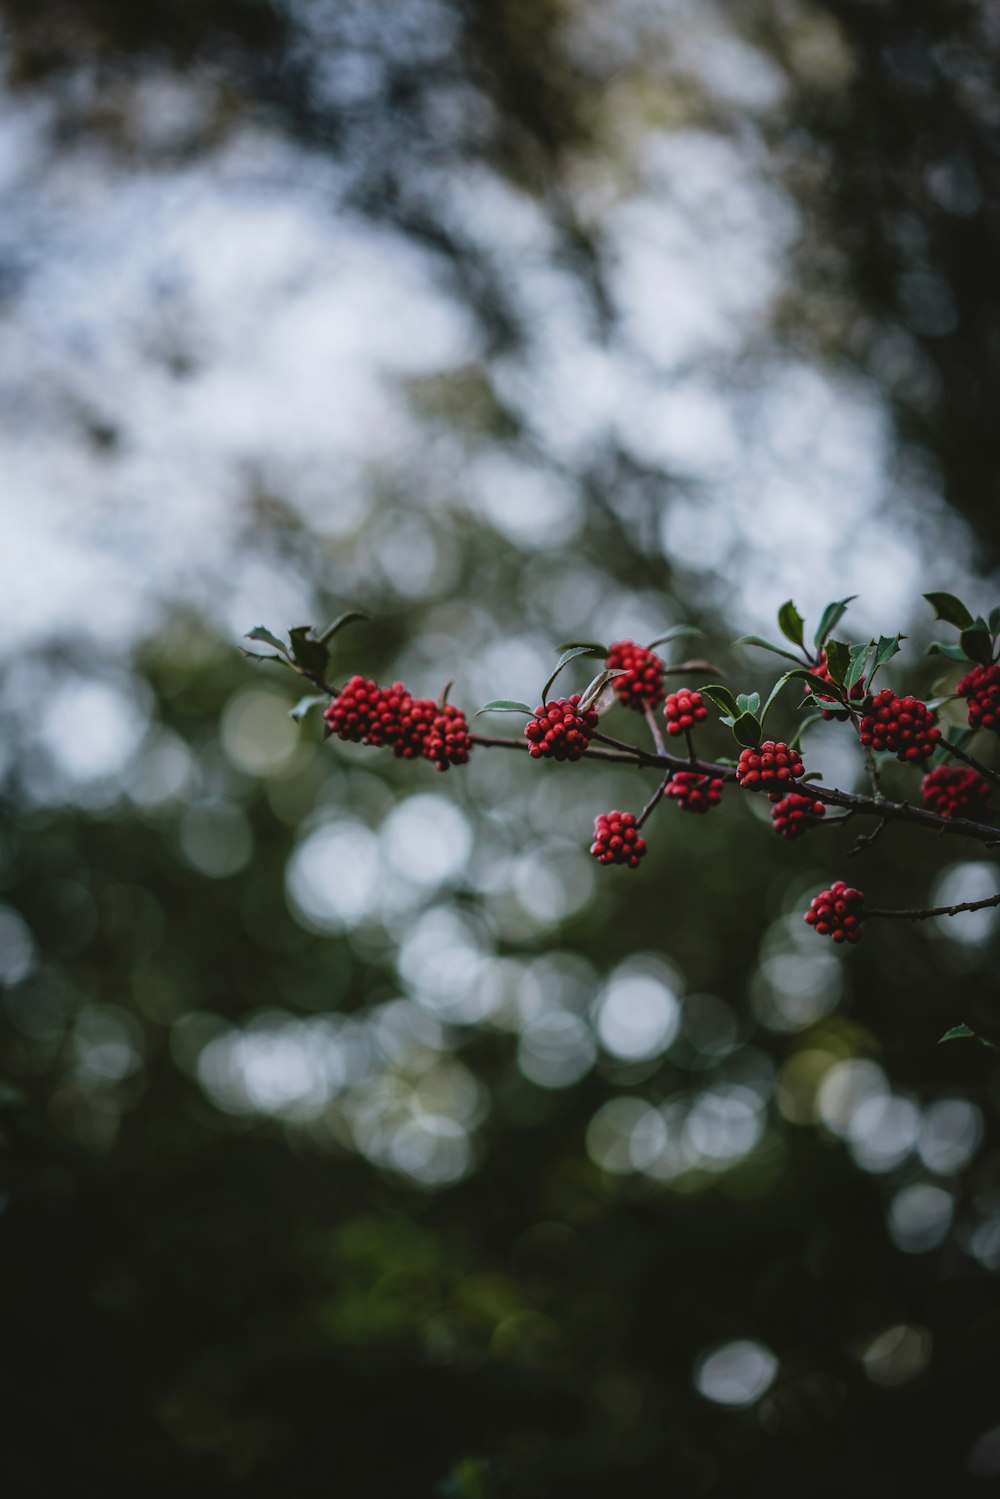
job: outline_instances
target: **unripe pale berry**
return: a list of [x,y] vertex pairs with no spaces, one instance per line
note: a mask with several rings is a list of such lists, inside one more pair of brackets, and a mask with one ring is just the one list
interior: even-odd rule
[[590,852],[601,864],[614,864],[637,868],[647,851],[646,841],[639,835],[634,814],[618,811],[613,811],[595,818],[594,839]]
[[1000,733],[1000,664],[994,663],[988,666],[976,664],[957,685],[956,692],[967,699],[968,722],[971,727],[989,729]]
[[802,758],[798,751],[782,741],[766,741],[756,748],[748,747],[742,751],[737,764],[736,775],[738,784],[746,790],[767,790],[772,801],[776,802],[794,786],[794,781],[805,773]]
[[599,722],[598,714],[592,710],[579,711],[580,693],[567,698],[562,698],[537,707],[533,718],[525,725],[524,733],[529,742],[529,753],[533,758],[548,757],[561,761],[574,761],[579,759],[589,745],[591,737]]
[[804,917],[805,922],[813,927],[818,934],[831,937],[834,942],[857,943],[861,937],[861,924],[863,915],[864,895],[860,890],[848,886],[841,879],[813,898]]
[[668,734],[676,736],[694,727],[695,723],[702,721],[708,716],[708,710],[704,700],[698,692],[685,689],[668,695],[664,703],[664,715]]
[[607,659],[607,669],[622,670],[628,674],[614,678],[614,690],[621,704],[642,713],[646,706],[655,708],[664,696],[664,661],[651,650],[633,641],[625,640],[611,644]]
[[825,815],[825,804],[804,794],[789,793],[774,804],[771,813],[774,829],[781,836],[792,841],[802,836]]
[[686,812],[705,814],[720,803],[724,784],[722,779],[695,772],[680,771],[675,772],[666,788],[665,795],[675,800],[680,809]]
[[990,804],[990,788],[985,779],[973,769],[965,767],[939,766],[924,776],[922,783],[922,794],[925,806],[944,817],[974,817],[988,811]]
[[935,725],[933,714],[924,703],[912,696],[898,697],[887,687],[869,700],[859,728],[859,736],[861,744],[874,750],[895,752],[898,760],[904,763],[918,763],[926,760],[933,752],[942,734]]

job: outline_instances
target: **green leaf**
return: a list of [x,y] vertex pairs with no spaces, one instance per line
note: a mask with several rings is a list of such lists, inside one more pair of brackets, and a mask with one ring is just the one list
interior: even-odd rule
[[826,643],[825,648],[826,666],[830,673],[831,680],[837,684],[843,686],[846,673],[850,664],[851,658],[850,648],[846,643],[830,638]]
[[320,704],[327,704],[330,700],[326,694],[306,696],[300,699],[289,712],[289,716],[297,722],[305,718],[311,709]]
[[802,720],[791,739],[788,741],[790,748],[798,748],[806,734],[812,727],[823,722],[822,716],[818,713]]
[[762,726],[758,718],[753,713],[742,713],[736,719],[732,727],[732,731],[738,742],[746,747],[755,747],[761,742]]
[[813,672],[807,668],[800,668],[789,672],[782,678],[782,682],[793,679],[800,679],[805,681],[814,695],[821,697],[825,700],[832,700],[838,702],[844,702],[843,691],[836,684],[819,677]]
[[756,692],[749,694],[737,694],[736,699],[737,707],[740,713],[746,713],[757,714],[760,707],[760,694]]
[[991,632],[995,634],[1000,633],[1000,607],[992,609],[988,617],[988,622]]
[[278,650],[287,660],[289,654],[288,646],[272,633],[265,626],[257,626],[248,633],[245,638],[266,643]]
[[935,610],[935,617],[963,629],[973,624],[973,617],[965,605],[955,596],[945,592],[931,592],[923,595]]
[[578,709],[582,712],[594,706],[601,695],[603,690],[614,678],[630,673],[624,669],[605,669],[594,678],[581,695]]
[[977,620],[971,628],[963,629],[960,636],[961,644],[970,659],[983,665],[990,664],[993,646],[992,637],[984,622]]
[[880,637],[876,645],[868,680],[868,687],[871,688],[878,670],[900,651],[899,640],[906,637],[898,636],[892,637]]
[[969,1027],[963,1023],[952,1027],[939,1038],[939,1044],[957,1039],[976,1039],[976,1033]]
[[355,610],[346,612],[335,619],[317,638],[318,642],[325,645],[344,627],[354,622],[368,620],[369,616],[364,612]]
[[939,654],[953,660],[961,662],[967,662],[971,659],[962,648],[963,647],[934,641],[927,648],[926,655],[932,655]]
[[779,608],[777,619],[780,628],[784,636],[794,644],[802,646],[804,622],[797,610],[792,600],[788,600]]
[[733,642],[737,645],[752,645],[767,650],[788,660],[798,663],[800,658],[783,647],[768,641],[757,635],[747,635]]
[[289,632],[293,654],[298,665],[307,671],[317,675],[322,675],[326,668],[329,657],[329,653],[326,647],[314,637],[311,626],[293,628]]
[[855,595],[828,604],[825,608],[822,615],[814,637],[814,641],[817,647],[822,646],[830,633],[836,626],[845,613],[849,605],[857,596]]
[[763,711],[759,714],[762,726],[766,720],[768,712],[782,689],[794,674],[792,673],[785,673],[778,680],[772,688],[764,705]]
[[944,732],[944,739],[947,743],[955,746],[960,749],[964,749],[973,739],[977,731],[967,725],[955,724],[948,724]]
[[560,655],[573,651],[588,651],[594,656],[600,658],[606,658],[609,653],[609,648],[599,642],[575,640],[562,643],[553,649]]
[[868,658],[873,642],[858,644],[849,647],[849,664],[844,676],[843,683],[845,691],[849,693],[854,686],[865,678]]
[[547,694],[560,672],[571,660],[581,657],[594,657],[606,654],[600,646],[596,650],[589,645],[582,645],[569,648],[562,653],[553,671],[542,689],[541,699],[544,704],[547,700]]
[[498,699],[492,700],[476,711],[475,717],[488,712],[521,713],[534,718],[534,710],[526,704],[515,700]]
[[697,627],[683,624],[673,626],[661,635],[648,643],[647,649],[653,650],[659,645],[665,644],[675,639],[687,636],[704,636],[704,631]]
[[698,689],[701,695],[707,698],[725,713],[735,719],[739,714],[740,710],[736,698],[728,688],[720,684],[709,684]]

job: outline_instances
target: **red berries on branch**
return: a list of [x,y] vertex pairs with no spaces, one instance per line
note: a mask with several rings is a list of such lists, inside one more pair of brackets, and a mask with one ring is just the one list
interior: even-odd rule
[[804,919],[818,934],[831,937],[834,942],[857,943],[861,937],[861,924],[863,915],[864,893],[840,880],[813,898]]
[[674,773],[665,790],[665,795],[674,799],[682,811],[693,813],[704,814],[720,803],[724,784],[722,779],[699,773],[684,771]]
[[986,728],[1000,733],[1000,664],[994,663],[990,665],[975,665],[957,685],[956,692],[967,700],[968,722],[972,728]]
[[634,814],[615,810],[595,818],[594,841],[589,852],[602,864],[613,864],[636,868],[647,851],[646,841],[639,835]]
[[414,698],[401,682],[381,689],[375,681],[354,675],[326,708],[324,716],[332,734],[344,741],[391,747],[396,757],[405,759],[428,758],[444,771],[452,764],[466,764],[471,748],[468,728],[463,712],[450,705],[440,706],[430,699]]
[[778,802],[784,793],[792,789],[795,780],[805,773],[802,758],[798,751],[783,742],[767,740],[756,748],[744,748],[737,763],[736,776],[739,786],[749,790],[768,790],[772,801]]
[[535,709],[535,715],[525,726],[524,733],[530,744],[529,753],[534,758],[547,757],[562,761],[577,761],[584,753],[599,722],[598,714],[592,710],[579,711],[580,693],[567,698],[563,698],[540,705]]
[[925,806],[944,817],[973,817],[984,812],[989,808],[991,795],[989,785],[981,775],[971,768],[963,767],[939,766],[925,775],[922,784],[922,794]]
[[693,728],[696,722],[701,722],[708,717],[708,708],[703,698],[698,692],[684,689],[670,694],[666,697],[663,710],[668,734],[675,736]]
[[861,744],[874,750],[895,752],[898,760],[904,763],[916,763],[926,760],[933,752],[941,736],[941,731],[935,726],[933,713],[924,703],[912,696],[898,697],[887,687],[870,699],[860,725],[859,734]]
[[779,835],[791,841],[798,839],[816,824],[817,820],[824,816],[826,809],[823,803],[806,795],[791,792],[776,802],[772,808],[771,815],[774,828]]
[[467,721],[461,710],[449,703],[435,711],[423,748],[423,755],[435,764],[440,771],[445,771],[452,765],[459,765],[467,763],[472,749]]
[[651,650],[633,641],[623,640],[612,644],[607,655],[607,668],[628,673],[614,678],[614,690],[621,704],[641,713],[648,706],[654,709],[664,697],[664,661]]

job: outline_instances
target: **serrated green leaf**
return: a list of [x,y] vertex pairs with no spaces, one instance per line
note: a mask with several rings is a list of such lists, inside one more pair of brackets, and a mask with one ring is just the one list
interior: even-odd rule
[[740,713],[750,713],[756,715],[759,711],[761,699],[759,693],[755,692],[748,694],[737,694],[736,699],[737,707]]
[[329,703],[330,699],[326,694],[321,695],[312,695],[301,698],[288,713],[290,717],[297,722],[305,718],[311,709],[317,705]]
[[289,632],[292,653],[297,663],[307,671],[320,676],[324,673],[329,659],[329,653],[325,645],[315,639],[310,626],[292,628]]
[[740,710],[736,698],[728,688],[720,684],[709,684],[698,689],[701,695],[707,698],[725,713],[735,719],[739,714]]
[[497,699],[489,702],[476,711],[475,717],[488,712],[519,713],[525,714],[529,717],[534,717],[534,710],[526,704],[515,700]]
[[600,642],[576,640],[563,643],[554,648],[556,654],[561,655],[571,651],[588,651],[596,658],[606,658],[610,649]]
[[570,647],[562,653],[553,671],[550,675],[542,689],[541,699],[543,703],[547,701],[547,695],[549,690],[562,670],[570,661],[582,657],[592,657],[603,654],[603,647],[596,651],[588,644],[575,647]]
[[738,639],[734,644],[739,645],[752,645],[769,651],[788,660],[798,663],[800,658],[785,648],[756,635],[748,635]]
[[317,638],[318,642],[325,645],[342,629],[351,623],[367,620],[371,617],[362,611],[355,610],[346,612],[335,619]]
[[803,646],[803,638],[804,620],[797,610],[793,601],[789,600],[782,604],[778,611],[777,620],[783,635],[795,645]]
[[850,648],[847,643],[831,638],[825,643],[825,653],[826,665],[832,681],[843,687],[846,673],[850,664],[851,658]]
[[672,627],[649,643],[646,648],[652,650],[661,645],[666,644],[675,639],[687,636],[704,636],[704,631],[697,627],[684,624],[679,624]]
[[991,632],[995,634],[1000,633],[1000,605],[990,611],[988,618],[988,622]]
[[849,664],[843,680],[843,685],[846,692],[850,693],[851,689],[866,677],[868,657],[872,649],[872,642],[853,645],[849,648]]
[[976,1039],[976,1033],[967,1025],[962,1023],[952,1027],[939,1038],[939,1044],[957,1039]]
[[736,718],[731,730],[738,742],[746,747],[756,747],[760,742],[762,731],[762,725],[756,716],[751,713],[743,713]]
[[284,643],[264,626],[256,626],[244,638],[267,643],[280,652],[286,659],[289,653],[288,646]]
[[931,592],[923,595],[935,610],[935,617],[963,629],[973,624],[973,616],[965,605],[955,596],[945,592]]
[[962,631],[960,637],[961,644],[970,659],[982,665],[990,665],[993,644],[991,635],[987,627],[979,628],[975,626]]
[[936,641],[930,643],[925,654],[930,655],[939,654],[949,659],[960,662],[969,662],[970,658],[961,646],[953,645]]
[[828,604],[825,608],[819,622],[814,638],[814,642],[818,648],[823,645],[831,631],[835,628],[845,613],[849,605],[858,596],[854,595]]
[[894,637],[880,637],[876,645],[868,678],[868,687],[872,687],[877,673],[900,649],[899,642],[902,637],[898,635]]

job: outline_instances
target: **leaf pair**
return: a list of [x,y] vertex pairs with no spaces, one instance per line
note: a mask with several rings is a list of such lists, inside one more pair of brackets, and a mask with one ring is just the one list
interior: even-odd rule
[[973,616],[965,604],[955,596],[945,592],[934,592],[923,595],[935,610],[935,617],[956,626],[960,632],[960,644],[956,646],[934,641],[928,648],[928,654],[940,654],[952,660],[988,665],[992,662],[997,636],[1000,632],[1000,607],[994,608],[987,619],[982,616]]

